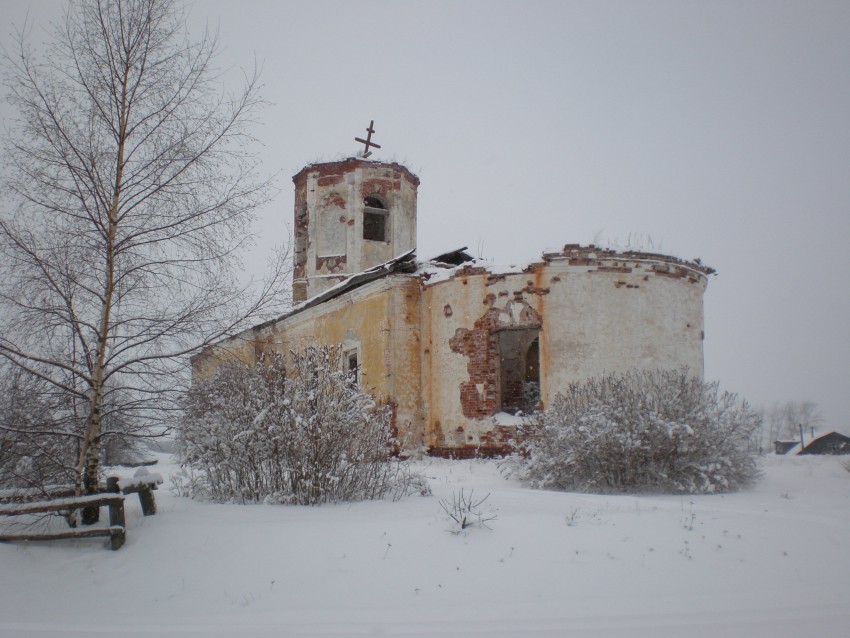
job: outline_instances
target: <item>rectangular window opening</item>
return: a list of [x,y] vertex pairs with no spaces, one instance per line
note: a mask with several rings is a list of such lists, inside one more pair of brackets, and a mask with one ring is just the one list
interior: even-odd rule
[[513,329],[499,331],[500,381],[500,410],[512,414],[522,413],[529,414],[537,408],[540,401],[540,377],[539,329]]
[[379,209],[371,209],[367,208],[364,213],[363,236],[364,240],[379,241],[383,242],[386,241],[387,229],[387,212]]
[[356,351],[347,353],[346,357],[347,361],[347,371],[349,379],[352,385],[356,387],[359,385],[359,373],[358,356]]

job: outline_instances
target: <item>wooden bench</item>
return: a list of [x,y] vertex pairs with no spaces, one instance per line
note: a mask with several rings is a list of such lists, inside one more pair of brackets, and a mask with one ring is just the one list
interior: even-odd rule
[[111,477],[107,478],[106,487],[106,492],[126,494],[138,493],[143,515],[148,516],[156,514],[156,503],[152,490],[156,490],[158,485],[163,483],[162,475],[150,473],[146,471],[143,473],[138,473],[132,478],[125,478]]
[[109,507],[109,526],[94,528],[75,528],[54,532],[15,534],[0,534],[0,541],[17,541],[52,540],[97,537],[109,537],[111,549],[117,550],[125,543],[124,495],[111,493],[85,496],[59,498],[48,501],[0,505],[0,515],[8,517],[42,513],[67,512],[91,506]]
[[156,504],[153,492],[163,480],[160,474],[149,473],[145,470],[132,478],[108,477],[105,485],[100,485],[98,494],[86,496],[74,496],[74,486],[49,486],[46,493],[44,489],[3,490],[0,494],[0,516],[16,516],[57,512],[67,512],[93,506],[109,508],[109,527],[95,527],[75,528],[54,532],[10,534],[0,533],[0,541],[41,540],[51,540],[109,536],[112,549],[116,550],[124,544],[126,533],[124,509],[124,495],[138,493],[143,515],[148,516],[156,514]]

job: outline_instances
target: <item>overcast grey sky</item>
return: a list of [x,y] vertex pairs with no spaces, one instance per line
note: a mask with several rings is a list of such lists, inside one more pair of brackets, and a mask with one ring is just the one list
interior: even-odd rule
[[[220,29],[222,66],[249,67],[255,56],[263,65],[264,95],[270,103],[259,131],[265,171],[281,173],[279,197],[261,212],[259,249],[252,255],[252,267],[261,269],[271,243],[287,241],[294,199],[290,177],[308,162],[354,155],[370,119],[375,119],[377,159],[401,161],[420,176],[418,253],[423,258],[464,245],[493,262],[531,261],[546,247],[589,242],[658,250],[716,267],[705,297],[705,374],[760,406],[783,400],[814,400],[822,407],[829,428],[850,432],[850,283],[846,254],[850,228],[850,1],[513,1],[375,1],[299,2],[246,0],[235,2],[198,0],[188,5],[192,31],[208,25]],[[4,44],[13,23],[21,25],[28,10],[37,30],[59,15],[60,1],[0,0]]]

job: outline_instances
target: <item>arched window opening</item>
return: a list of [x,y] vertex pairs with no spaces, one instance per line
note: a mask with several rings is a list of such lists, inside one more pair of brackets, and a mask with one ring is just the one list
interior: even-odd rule
[[373,241],[377,241],[386,242],[388,233],[388,211],[386,206],[382,200],[375,196],[369,196],[364,199],[363,239]]

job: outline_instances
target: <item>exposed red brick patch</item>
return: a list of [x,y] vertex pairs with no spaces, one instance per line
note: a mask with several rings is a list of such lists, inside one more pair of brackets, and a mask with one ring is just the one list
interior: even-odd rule
[[[460,383],[460,400],[463,413],[467,418],[480,418],[494,414],[498,408],[498,388],[497,369],[499,356],[498,339],[495,330],[500,312],[499,309],[491,307],[474,324],[473,329],[459,328],[449,342],[451,350],[468,358],[467,367],[470,380]],[[481,393],[476,385],[483,387]]]
[[620,266],[615,265],[611,266],[598,266],[596,270],[590,272],[601,272],[628,273],[632,272],[632,269],[626,266]]
[[512,444],[517,436],[517,431],[515,426],[494,425],[488,432],[481,436],[481,441],[480,446],[486,450],[494,451],[498,450],[497,455],[501,455],[512,451]]
[[624,287],[628,289],[635,289],[639,288],[639,285],[635,284],[630,284],[624,281],[620,280],[614,282],[615,287],[619,289],[620,288]]
[[440,446],[432,446],[428,448],[428,455],[436,457],[450,459],[498,458],[506,456],[512,453],[513,449],[508,445],[499,445],[495,446],[481,445],[467,445],[458,447]]
[[[521,299],[521,294],[516,293],[520,296],[509,302],[505,308],[490,306],[474,324],[472,329],[458,328],[449,342],[451,350],[467,357],[468,380],[459,385],[461,409],[465,417],[477,419],[492,415],[501,409],[500,400],[500,379],[499,374],[500,356],[499,329],[514,327],[540,328],[543,320],[535,310]],[[514,317],[519,321],[519,325],[500,323],[502,317],[508,317],[512,323]],[[521,303],[524,307],[518,312],[510,307],[515,303]]]
[[364,198],[377,194],[388,200],[392,191],[400,189],[400,182],[389,179],[372,178],[364,180],[361,185],[361,196]]
[[347,258],[344,254],[340,256],[332,256],[316,257],[316,270],[325,274],[332,274],[342,272],[347,262]]
[[699,281],[698,274],[706,276],[716,273],[714,269],[703,264],[700,259],[688,261],[662,254],[628,250],[620,252],[610,249],[601,248],[594,245],[583,246],[576,244],[566,244],[560,252],[548,252],[543,254],[543,259],[548,262],[566,259],[570,265],[587,266],[603,264],[607,267],[619,268],[628,267],[628,262],[632,262],[635,269],[643,268],[642,264],[648,262],[657,262],[652,265],[654,269],[658,262],[666,265],[662,268],[677,267],[689,271],[689,279],[692,275]]
[[317,185],[320,187],[326,187],[331,186],[342,183],[344,178],[342,174],[333,175],[324,177],[320,177],[317,181]]
[[332,199],[332,204],[344,210],[346,208],[346,204],[344,199],[340,196],[339,195],[335,195]]
[[517,292],[520,294],[523,293],[534,295],[546,295],[550,293],[550,288],[544,288],[533,285],[533,282],[527,282],[526,287]]
[[344,175],[354,172],[357,168],[385,170],[386,175],[397,181],[403,179],[408,182],[415,188],[419,186],[420,182],[419,178],[405,167],[395,162],[391,163],[376,162],[352,157],[340,161],[311,164],[305,167],[291,178],[296,185],[306,183],[307,175],[317,175],[318,179],[327,178],[335,178],[342,179]]
[[686,269],[672,267],[668,266],[653,266],[653,274],[660,276],[678,279],[684,278],[688,275]]

